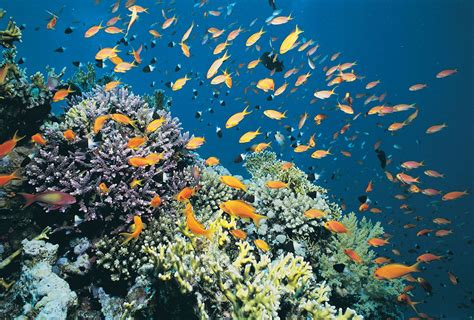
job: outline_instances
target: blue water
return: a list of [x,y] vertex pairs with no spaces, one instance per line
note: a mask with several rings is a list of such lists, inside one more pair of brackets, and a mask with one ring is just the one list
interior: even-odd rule
[[[433,284],[434,294],[428,298],[419,288],[415,293],[414,301],[425,300],[418,310],[428,314],[449,319],[465,319],[474,314],[473,307],[472,242],[472,196],[450,202],[443,202],[437,197],[414,195],[407,202],[415,213],[405,214],[398,208],[403,202],[392,197],[403,190],[386,179],[373,150],[373,143],[382,139],[382,148],[393,160],[387,168],[392,174],[400,172],[399,163],[409,160],[425,161],[427,169],[433,169],[446,174],[446,179],[430,179],[420,172],[423,185],[447,192],[455,190],[473,191],[474,171],[472,166],[474,86],[473,42],[474,0],[328,0],[276,1],[284,16],[290,13],[296,18],[283,26],[268,26],[263,22],[272,12],[266,0],[238,0],[231,16],[203,17],[203,12],[227,5],[233,1],[212,1],[201,9],[194,8],[191,1],[179,1],[157,5],[152,1],[142,0],[138,4],[151,8],[151,14],[142,14],[130,33],[138,37],[130,44],[135,49],[151,40],[148,30],[151,24],[158,23],[154,28],[164,35],[155,46],[141,53],[143,64],[119,78],[132,86],[134,91],[141,94],[150,92],[152,83],[173,99],[172,113],[182,121],[183,127],[198,136],[206,136],[207,143],[199,150],[204,158],[214,155],[235,174],[244,174],[243,168],[232,160],[249,147],[236,142],[243,132],[261,127],[264,132],[271,131],[272,149],[309,172],[310,165],[321,177],[317,183],[330,190],[338,202],[345,202],[348,210],[358,211],[358,195],[363,194],[368,181],[373,179],[374,191],[369,197],[383,209],[383,214],[359,213],[383,222],[387,232],[393,235],[391,248],[379,252],[391,256],[392,247],[401,251],[398,261],[412,263],[420,253],[427,251],[448,256],[444,261],[428,264],[422,276]],[[76,71],[71,61],[91,62],[99,48],[113,46],[120,37],[101,32],[91,39],[84,39],[83,34],[91,26],[111,18],[109,7],[114,1],[102,1],[96,6],[93,0],[61,0],[2,0],[0,4],[19,24],[25,24],[22,43],[18,45],[18,57],[25,57],[28,72],[45,71],[46,64],[59,69],[67,67],[66,79]],[[305,32],[301,35],[321,45],[314,57],[342,53],[336,62],[316,63],[316,68],[306,84],[289,96],[290,84],[285,94],[270,102],[262,91],[257,95],[250,91],[245,97],[243,88],[268,75],[268,70],[260,66],[251,72],[236,66],[258,58],[262,52],[269,51],[269,36],[277,37],[276,46],[297,25]],[[357,60],[356,73],[366,78],[336,90],[341,100],[345,92],[364,93],[366,82],[381,79],[381,84],[371,91],[378,95],[387,92],[386,104],[417,103],[421,113],[412,124],[392,134],[384,129],[394,121],[403,121],[412,111],[382,117],[372,116],[354,121],[350,129],[331,144],[333,133],[342,127],[347,116],[334,109],[335,99],[309,104],[315,89],[326,89],[321,67]],[[228,49],[231,55],[229,71],[234,72],[234,86],[231,90],[221,87],[211,88],[207,81],[200,85],[196,73],[204,80],[208,68],[217,56],[212,55],[212,49],[224,39],[201,45],[202,38],[209,27],[224,28],[229,31],[239,26],[246,29]],[[272,137],[275,131],[285,132],[282,123],[296,127],[300,116],[304,111],[310,114],[302,133],[302,142],[306,142],[312,133],[318,134],[318,149],[333,147],[336,156],[318,160],[311,159],[308,153],[295,155],[287,142],[281,149]],[[245,108],[246,100],[253,107],[288,110],[288,118],[280,123],[264,118],[261,111],[256,110],[236,129],[224,130],[227,117]],[[415,236],[415,231],[425,227],[436,227],[430,220],[439,216],[451,219],[454,234],[444,238]],[[192,55],[190,59],[184,57],[179,46],[168,48],[169,41],[178,42],[193,20],[196,24],[189,41]],[[303,72],[310,71],[303,54],[291,51],[282,57],[286,68],[301,67]],[[254,48],[245,51],[245,39],[262,26],[267,32],[258,43],[263,48],[259,54]],[[181,91],[173,92],[163,84],[185,76],[191,74],[193,78]],[[168,30],[161,31],[161,9],[167,10],[168,17],[176,13],[179,22]],[[49,16],[46,9],[60,15],[55,31],[45,29]],[[447,122],[448,128],[436,134],[428,135],[424,133],[429,126]],[[435,79],[436,72],[451,68],[457,68],[459,73],[444,79]],[[315,126],[312,119],[318,112],[331,115],[321,126]],[[154,57],[158,58],[154,72],[144,73],[140,70]],[[417,92],[408,92],[408,87],[416,83],[428,83],[428,88]],[[454,287],[448,280],[447,270],[459,276],[460,284]],[[344,138],[359,132],[352,149]],[[356,112],[368,110],[359,98],[354,106]],[[283,83],[282,73],[275,75],[276,87]],[[403,225],[416,222],[417,229],[404,230]],[[223,138],[216,137],[216,126],[223,128]],[[351,151],[352,158],[342,157],[340,150]],[[63,31],[71,25],[75,31],[68,36]],[[65,53],[54,53],[57,47],[66,47]],[[195,119],[195,111],[203,111],[201,119]],[[54,110],[59,111],[65,103],[57,103]],[[416,215],[424,217],[422,222],[413,221]],[[219,98],[213,98],[213,89],[219,91]],[[198,90],[198,98],[193,100],[193,89]],[[182,64],[179,72],[174,71],[176,64]],[[417,253],[407,252],[418,245]],[[257,22],[250,28],[249,23],[257,18]],[[221,107],[218,100],[224,100],[226,105]],[[289,79],[293,85],[295,75]],[[99,72],[111,72],[107,68]]]

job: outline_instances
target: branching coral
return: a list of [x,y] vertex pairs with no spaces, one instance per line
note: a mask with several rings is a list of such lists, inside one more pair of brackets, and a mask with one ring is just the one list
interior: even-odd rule
[[[397,295],[402,292],[403,284],[399,279],[389,282],[380,281],[374,277],[374,271],[377,265],[372,261],[375,257],[375,253],[370,247],[367,241],[374,237],[379,237],[384,233],[380,223],[373,224],[364,217],[359,222],[353,212],[344,217],[341,221],[349,231],[348,233],[334,235],[325,248],[320,248],[321,252],[318,269],[321,275],[333,289],[332,301],[337,301],[337,305],[351,306],[367,318],[382,317],[392,317],[396,318],[400,316],[395,303]],[[364,263],[358,264],[353,261],[344,253],[344,249],[350,249],[356,252],[362,259]],[[345,267],[343,272],[337,272],[333,265],[342,263]]]
[[20,28],[16,25],[14,21],[10,19],[5,30],[0,30],[0,45],[1,45],[6,48],[10,48],[14,46],[13,42],[16,41],[21,41],[21,38],[22,34]]
[[[133,215],[138,215],[151,217],[157,210],[150,205],[150,200],[156,195],[160,196],[165,205],[178,191],[170,181],[175,176],[179,176],[192,157],[184,148],[188,134],[182,135],[179,122],[164,111],[150,109],[143,99],[122,88],[107,93],[99,89],[85,96],[67,111],[62,121],[45,125],[43,134],[48,143],[39,149],[33,160],[25,169],[30,183],[38,193],[47,190],[58,190],[72,194],[78,199],[77,208],[82,213],[85,220],[103,219],[107,221],[120,220],[130,221]],[[110,119],[106,120],[99,132],[93,132],[96,117],[122,113],[134,122],[133,126]],[[150,165],[135,167],[128,162],[133,157],[144,158],[151,154],[162,154],[162,159]],[[135,149],[126,147],[130,138],[146,136],[143,145]],[[163,119],[161,126],[152,132],[145,133],[146,126],[155,119]],[[71,142],[62,135],[67,130],[72,130],[76,136]],[[98,187],[102,182],[107,189]]]
[[[301,258],[290,253],[273,260],[269,256],[254,253],[255,247],[245,240],[236,243],[230,239],[226,230],[231,226],[219,216],[209,224],[215,232],[211,241],[198,239],[187,230],[181,222],[179,226],[180,230],[170,242],[160,244],[156,247],[146,249],[153,257],[158,278],[165,281],[170,280],[176,281],[183,293],[195,293],[197,300],[196,312],[200,313],[201,318],[213,317],[213,314],[227,314],[236,319],[278,319],[287,315],[298,318],[305,318],[311,315],[316,319],[336,319],[337,315],[335,308],[327,304],[327,287],[323,284],[316,284],[310,265]],[[350,311],[345,319],[357,319]]]

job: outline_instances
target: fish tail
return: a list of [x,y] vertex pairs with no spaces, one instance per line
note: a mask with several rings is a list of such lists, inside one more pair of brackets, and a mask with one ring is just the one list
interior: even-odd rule
[[132,240],[133,236],[132,233],[127,233],[126,232],[118,234],[122,236],[126,239],[121,243],[123,245],[127,243],[131,240]]
[[14,179],[20,179],[21,177],[19,175],[20,169],[16,169],[11,175],[11,178]]
[[411,271],[414,272],[420,272],[420,270],[418,268],[419,264],[420,266],[421,261],[419,261],[417,262],[411,266],[410,267]]
[[251,111],[249,112],[247,111],[249,107],[249,106],[250,105],[246,106],[242,112],[244,115],[248,115],[249,114],[253,112]]
[[260,221],[262,219],[267,219],[267,217],[259,214],[255,214],[252,218],[253,221],[256,226],[259,227]]
[[25,136],[19,137],[18,134],[18,130],[17,130],[14,135],[13,139],[15,142],[15,143],[23,139],[24,137],[25,139]]
[[20,195],[24,197],[25,201],[26,201],[23,207],[24,208],[28,207],[36,201],[36,196],[33,194],[23,193],[19,193]]

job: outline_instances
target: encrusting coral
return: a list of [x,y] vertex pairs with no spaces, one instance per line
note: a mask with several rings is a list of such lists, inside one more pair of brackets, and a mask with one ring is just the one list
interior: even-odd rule
[[[26,168],[26,174],[37,192],[56,190],[69,193],[77,198],[77,209],[83,214],[79,219],[91,220],[102,219],[106,221],[117,220],[130,221],[134,215],[151,217],[157,210],[150,205],[150,200],[158,194],[165,204],[179,191],[173,188],[174,184],[168,182],[181,172],[192,158],[184,148],[187,138],[187,134],[182,135],[179,122],[164,111],[149,108],[142,98],[131,93],[125,87],[108,92],[98,89],[76,101],[67,111],[62,122],[45,124],[43,132],[44,138],[48,141],[47,145],[39,147],[37,154]],[[151,154],[156,155],[159,160],[150,165],[135,167],[128,162],[134,157],[146,157]],[[129,139],[144,136],[144,143],[136,149],[128,147]],[[146,133],[146,127],[155,119],[161,119],[162,123],[156,130]],[[112,119],[113,114],[125,116],[134,122],[128,125]],[[94,131],[95,120],[100,116],[106,116],[103,126],[100,130]],[[75,137],[71,140],[66,139],[62,133],[71,129]]]
[[13,20],[10,19],[5,30],[0,30],[0,45],[1,45],[6,48],[10,48],[13,46],[13,42],[16,41],[20,41],[21,39],[22,34],[20,29]]

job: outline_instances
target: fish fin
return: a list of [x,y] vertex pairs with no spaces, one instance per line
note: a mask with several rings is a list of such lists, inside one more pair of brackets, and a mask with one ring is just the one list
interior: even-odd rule
[[125,237],[125,239],[121,244],[123,245],[127,243],[131,240],[133,239],[133,235],[131,233],[127,233],[126,232],[118,234],[120,235],[124,237]]
[[247,109],[248,111],[249,106],[246,106],[242,112],[244,115],[248,115],[248,114],[252,113],[252,111],[248,112]]
[[29,206],[35,202],[36,200],[36,196],[34,194],[22,193],[18,193],[24,197],[26,202],[22,208],[25,208]]
[[259,214],[255,214],[253,218],[252,219],[254,223],[258,228],[259,226],[261,218],[262,219],[267,219],[267,217]]
[[24,137],[25,139],[25,136],[19,137],[18,135],[18,131],[16,131],[13,138],[11,139],[15,141],[15,143],[23,139]]
[[419,264],[420,266],[421,261],[419,261],[417,262],[411,266],[410,265],[410,269],[413,271],[411,272],[420,272],[420,270],[418,268]]

